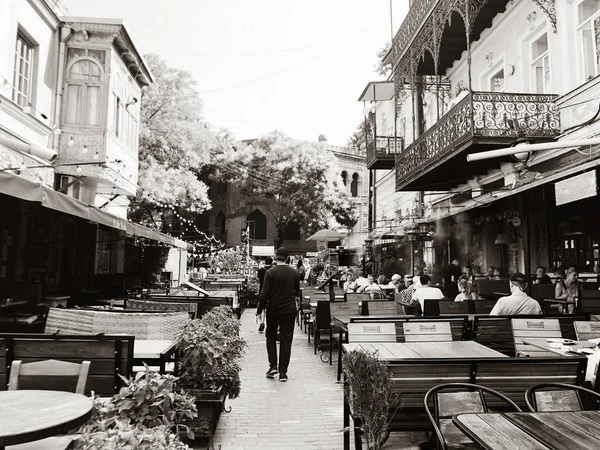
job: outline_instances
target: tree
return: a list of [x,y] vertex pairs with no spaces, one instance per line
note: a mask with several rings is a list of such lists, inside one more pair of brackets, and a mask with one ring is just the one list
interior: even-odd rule
[[391,42],[387,42],[384,46],[379,49],[376,54],[378,58],[378,62],[375,67],[375,70],[377,74],[387,77],[390,73],[392,69],[392,62],[385,62],[384,59],[388,53],[391,47]]
[[189,72],[169,67],[160,57],[151,54],[145,57],[156,81],[146,89],[142,98],[140,115],[139,172],[139,191],[130,206],[130,216],[150,226],[166,231],[177,231],[181,229],[182,223],[191,222],[196,214],[210,208],[207,186],[197,178],[199,171],[209,158],[210,149],[219,145],[226,135],[218,136],[202,118],[202,102],[195,88],[196,83]]
[[348,194],[340,185],[338,181],[340,169],[335,166],[333,160],[323,148],[322,144],[293,140],[277,130],[261,138],[244,147],[234,147],[222,149],[213,156],[216,176],[237,185],[244,199],[255,202],[259,199],[267,199],[267,206],[276,223],[277,233],[274,246],[280,247],[284,240],[284,233],[287,227],[296,224],[306,233],[312,233],[338,219],[340,225],[350,227],[357,223],[357,216]]
[[[366,134],[371,136],[372,131],[372,127],[370,121],[366,121],[363,119],[357,126],[354,132],[350,136],[347,141],[347,146],[359,150],[365,151],[366,147],[365,142],[365,138]],[[365,125],[368,128],[365,134]]]

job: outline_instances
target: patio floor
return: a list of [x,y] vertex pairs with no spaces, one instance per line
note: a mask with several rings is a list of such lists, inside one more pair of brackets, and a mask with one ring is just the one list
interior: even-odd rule
[[[242,316],[242,334],[249,344],[242,365],[241,379],[242,385],[240,398],[226,403],[233,408],[231,412],[222,414],[213,442],[214,449],[229,450],[337,450],[343,449],[342,385],[336,382],[336,355],[333,365],[322,363],[318,355],[314,355],[313,348],[307,341],[307,334],[296,326],[287,383],[282,383],[276,379],[266,379],[265,374],[268,368],[264,333],[259,333],[255,318],[255,309],[248,309]],[[424,433],[392,433],[383,450],[418,449],[418,442],[425,440]],[[209,446],[207,442],[196,442],[194,448],[205,449]]]

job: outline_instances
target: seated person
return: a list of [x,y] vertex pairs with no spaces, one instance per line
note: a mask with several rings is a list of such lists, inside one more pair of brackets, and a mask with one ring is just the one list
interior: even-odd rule
[[413,295],[416,288],[420,286],[420,280],[418,276],[411,278],[411,276],[407,274],[404,280],[405,285],[405,289],[401,291],[398,297],[397,302],[405,306],[411,306],[418,305],[418,301],[413,299]]
[[454,301],[475,300],[479,300],[480,298],[478,294],[473,291],[473,284],[469,282],[466,278],[460,278],[458,284],[459,294],[456,296]]
[[368,284],[359,286],[356,292],[360,293],[364,293],[377,292],[383,293],[383,292],[379,285],[375,283],[374,277],[370,274],[367,278],[367,283]]
[[516,272],[509,277],[510,282],[509,284],[511,292],[510,296],[501,297],[497,302],[489,315],[541,315],[542,311],[538,302],[534,299],[528,296],[525,292],[526,285],[525,274]]
[[403,281],[401,276],[399,274],[396,274],[392,275],[391,280],[388,285],[395,288],[394,292],[400,292],[402,289],[400,287]]
[[355,281],[358,286],[359,287],[366,286],[368,283],[367,277],[365,276],[365,272],[362,270],[360,270],[358,274],[358,276],[355,280]]
[[546,268],[543,266],[538,266],[536,269],[536,277],[533,282],[535,284],[551,284],[552,282],[550,278],[546,273]]
[[427,299],[443,299],[444,295],[440,289],[435,287],[431,287],[431,278],[427,275],[423,275],[419,277],[420,285],[413,294],[413,300],[418,300],[422,311],[424,311],[424,301]]
[[346,281],[343,286],[343,289],[345,293],[355,293],[358,287],[358,286],[355,281],[355,276],[354,272],[350,271],[348,271],[346,275]]
[[384,286],[388,284],[388,281],[386,276],[384,275],[380,275],[377,280],[377,284],[381,286]]
[[492,280],[501,280],[502,278],[501,271],[500,269],[495,267],[494,269],[493,276]]

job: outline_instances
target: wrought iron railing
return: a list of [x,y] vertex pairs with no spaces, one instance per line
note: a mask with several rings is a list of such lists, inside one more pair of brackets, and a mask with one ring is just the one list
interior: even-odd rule
[[399,189],[411,179],[418,178],[420,173],[432,163],[447,155],[472,139],[481,138],[510,142],[510,141],[525,138],[552,138],[560,133],[560,122],[558,110],[553,102],[556,96],[539,94],[519,94],[492,92],[474,92],[464,98],[402,152],[396,155],[396,185]]
[[394,162],[397,154],[403,150],[403,140],[399,137],[387,137],[377,136],[374,141],[372,138],[367,145],[367,167],[371,166],[378,161],[387,161]]

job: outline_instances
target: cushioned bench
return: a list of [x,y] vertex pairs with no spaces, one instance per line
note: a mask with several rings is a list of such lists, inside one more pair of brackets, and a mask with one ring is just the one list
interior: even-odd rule
[[[587,359],[583,357],[566,358],[561,357],[549,358],[498,358],[456,359],[417,359],[398,362],[389,362],[388,367],[394,381],[394,390],[399,396],[399,408],[391,413],[389,431],[393,432],[412,431],[431,431],[431,425],[424,412],[423,398],[426,392],[436,385],[455,382],[465,382],[483,385],[501,392],[525,409],[524,393],[527,389],[539,383],[555,382],[580,385],[584,382]],[[360,418],[353,418],[346,394],[344,389],[344,431],[344,449],[349,450],[350,444],[349,426],[352,418],[355,427],[359,425]],[[356,449],[362,448],[360,432],[355,432]],[[486,399],[492,408],[501,406],[490,396]]]
[[[78,363],[88,359],[91,363],[85,392],[88,394],[92,391],[101,396],[112,396],[124,385],[123,381],[119,376],[129,377],[132,373],[134,350],[134,337],[125,335],[105,335],[101,336],[81,335],[0,334],[0,389],[6,389],[12,361],[20,360],[24,363],[33,362],[48,359],[54,359]],[[73,391],[76,383],[76,378],[59,381],[67,384],[63,390],[70,390],[69,383],[73,383]],[[35,386],[23,386],[23,388],[35,388]]]
[[189,303],[197,303],[196,317],[200,317],[205,313],[211,309],[218,306],[230,306],[239,318],[240,314],[239,306],[237,309],[234,304],[234,298],[227,296],[210,296],[206,297],[200,296],[201,297],[189,296],[149,296],[146,300],[157,301],[169,301]]

